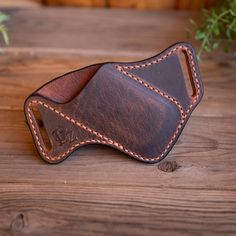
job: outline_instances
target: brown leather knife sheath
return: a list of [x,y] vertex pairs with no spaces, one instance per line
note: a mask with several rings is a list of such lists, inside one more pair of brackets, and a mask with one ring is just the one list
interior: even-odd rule
[[44,160],[50,163],[58,163],[66,158],[79,147],[90,144],[101,144],[111,146],[140,161],[151,163],[158,162],[166,156],[176,142],[190,115],[203,96],[203,86],[194,51],[191,45],[184,43],[177,43],[154,57],[141,61],[129,63],[108,62],[93,65],[68,73],[49,82],[37,90],[26,99],[25,106],[25,113],[35,144],[40,155]]

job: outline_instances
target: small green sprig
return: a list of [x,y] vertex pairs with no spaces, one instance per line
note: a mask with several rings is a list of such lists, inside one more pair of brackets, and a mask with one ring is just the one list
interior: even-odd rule
[[6,46],[7,45],[9,44],[9,39],[7,29],[4,23],[6,21],[9,19],[9,16],[2,12],[0,12],[0,32],[2,36],[3,40]]
[[232,44],[236,42],[236,0],[222,0],[214,7],[209,10],[203,9],[202,12],[202,20],[200,24],[197,24],[194,20],[190,19],[190,22],[196,27],[195,34],[195,39],[200,41],[201,45],[198,52],[198,59],[203,51],[210,52],[218,48],[224,41],[224,50],[227,52],[232,45]]

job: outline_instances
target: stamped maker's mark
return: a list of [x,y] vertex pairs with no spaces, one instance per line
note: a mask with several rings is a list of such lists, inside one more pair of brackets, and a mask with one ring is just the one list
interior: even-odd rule
[[61,127],[59,127],[54,130],[53,130],[52,134],[56,142],[58,142],[60,146],[61,146],[67,143],[73,143],[76,139],[77,141],[77,138],[73,131],[74,130],[71,130],[67,128]]

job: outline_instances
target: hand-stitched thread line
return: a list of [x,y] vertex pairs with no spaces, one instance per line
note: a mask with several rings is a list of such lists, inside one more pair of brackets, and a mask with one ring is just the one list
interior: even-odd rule
[[181,120],[177,128],[169,142],[163,151],[160,156],[152,158],[147,158],[137,154],[131,151],[124,147],[120,144],[110,139],[96,131],[75,120],[67,115],[47,104],[38,100],[31,101],[29,104],[30,108],[33,103],[38,103],[53,111],[61,116],[89,132],[94,134],[98,137],[102,138],[105,140],[92,139],[85,141],[80,142],[72,146],[66,151],[60,155],[55,157],[48,156],[44,150],[41,144],[33,121],[30,113],[31,113],[28,107],[28,114],[29,118],[32,128],[34,134],[36,138],[36,141],[41,152],[46,159],[51,160],[59,160],[67,155],[77,147],[90,143],[97,143],[110,144],[115,146],[134,157],[146,161],[155,161],[163,157],[175,139],[183,125],[186,118],[186,115],[190,110],[193,105],[197,100],[199,96],[200,92],[200,87],[196,71],[194,62],[191,51],[187,47],[183,46],[177,46],[170,51],[165,55],[158,59],[151,62],[129,66],[124,66],[123,69],[130,69],[149,66],[155,64],[169,56],[177,50],[182,49],[186,50],[187,53],[190,58],[192,71],[193,73],[197,88],[197,95],[188,108],[185,114],[184,113],[182,107],[177,99],[173,98],[168,95],[144,82],[139,78],[134,78],[131,73],[132,77],[128,77],[135,79],[143,85],[148,88],[158,93],[167,98],[173,102],[178,106],[181,111]]
[[[104,139],[108,141],[106,141],[97,139],[93,139],[92,143],[97,143],[108,144],[113,145],[132,156],[145,161],[152,161],[157,160],[163,157],[164,153],[162,153],[159,157],[151,158],[147,158],[140,155],[126,148],[122,145],[110,139],[96,131],[75,120],[64,113],[45,103],[41,101],[37,100],[34,100],[29,103],[29,107],[30,107],[34,104],[39,104],[47,108],[76,125],[95,135]],[[86,140],[88,141],[81,142],[72,146],[66,151],[60,155],[55,157],[49,156],[48,155],[44,150],[43,146],[41,145],[39,137],[35,127],[34,122],[32,118],[30,113],[30,109],[28,109],[28,113],[30,122],[33,130],[33,132],[36,138],[37,143],[41,152],[46,159],[51,160],[59,160],[66,156],[68,154],[75,148],[84,144],[88,144],[91,140]]]
[[[41,144],[38,136],[37,133],[33,120],[31,114],[30,108],[28,108],[28,113],[30,122],[34,133],[36,138],[37,143],[41,152],[46,159],[51,160],[58,160],[62,158],[71,152],[71,151],[77,147],[84,145],[88,143],[97,143],[97,140],[93,139],[88,140],[86,141],[82,141],[78,143],[73,145],[65,152],[64,151],[64,155],[62,157],[61,155],[57,157],[49,157],[44,150],[44,149]],[[30,102],[29,107],[31,107],[31,105],[35,102]],[[47,108],[49,106],[45,104]]]
[[[122,65],[117,66],[117,69],[126,75],[133,79],[134,79],[143,85],[147,87],[152,90],[156,90],[158,89],[154,87],[143,81],[139,78],[128,72],[125,70],[131,70],[137,68],[143,68],[156,64],[165,59],[176,51],[180,49],[186,51],[188,56],[190,59],[191,67],[194,81],[196,82],[197,92],[196,97],[190,104],[187,108],[185,112],[186,116],[187,115],[196,101],[197,101],[200,94],[200,85],[198,80],[198,76],[196,72],[195,65],[191,50],[187,47],[182,45],[179,45],[171,50],[167,53],[161,57],[155,60],[148,62],[140,64],[141,63],[129,66],[120,66]],[[174,99],[180,104],[178,100],[172,97],[172,99]]]
[[[193,58],[192,53],[187,47],[181,45],[174,48],[160,58],[157,59],[150,62],[143,63],[130,66],[122,66],[120,65],[116,67],[117,69],[125,75],[134,80],[138,82],[142,85],[168,99],[173,102],[177,106],[180,111],[181,117],[181,119],[177,128],[170,140],[169,142],[162,153],[162,154],[166,152],[175,139],[183,125],[186,119],[187,115],[190,111],[195,102],[197,101],[200,94],[200,86],[197,75]],[[165,59],[173,53],[179,49],[184,50],[187,52],[188,57],[190,57],[191,66],[193,77],[196,83],[197,88],[197,92],[196,97],[190,104],[187,108],[185,113],[178,99],[170,96],[162,91],[156,87],[151,86],[151,85],[144,81],[140,78],[131,73],[126,71],[127,70],[131,70],[137,68],[143,68],[156,64]]]
[[[44,102],[38,100],[34,100],[29,103],[28,114],[29,118],[32,128],[34,134],[36,138],[37,143],[41,152],[46,159],[51,160],[57,160],[61,159],[71,152],[71,151],[77,147],[85,144],[90,142],[92,143],[96,143],[111,144],[117,147],[123,151],[129,153],[129,154],[141,159],[145,160],[145,158],[125,148],[125,147],[118,143],[110,139],[96,131],[86,126],[82,123],[75,120],[64,113],[49,105]],[[37,130],[36,130],[33,119],[32,118],[30,108],[33,104],[39,104],[56,113],[62,117],[83,129],[105,140],[93,139],[82,142],[79,143],[72,146],[66,151],[60,155],[55,157],[49,156],[48,155],[44,150],[43,146],[41,145]]]
[[142,85],[155,92],[166,98],[172,102],[176,105],[180,112],[181,119],[183,119],[185,116],[183,109],[179,101],[175,98],[171,96],[157,88],[152,86],[137,76],[134,75],[124,70],[121,66],[117,66],[116,68],[121,72],[132,79],[136,81]]
[[[142,85],[153,91],[158,94],[166,98],[175,104],[179,110],[181,119],[173,135],[162,153],[164,153],[165,150],[169,148],[184,123],[185,119],[186,116],[180,103],[177,99],[165,93],[159,89],[155,87],[154,87],[149,84],[145,82],[140,78],[124,70],[121,66],[118,66],[115,68],[130,78],[136,81]],[[150,63],[147,64],[150,65]]]

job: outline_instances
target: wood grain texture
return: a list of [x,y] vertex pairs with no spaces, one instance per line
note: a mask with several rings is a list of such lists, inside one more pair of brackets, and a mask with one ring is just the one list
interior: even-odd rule
[[128,8],[147,9],[175,9],[176,1],[174,0],[168,0],[164,1],[158,0],[119,0],[121,1],[113,0],[109,0],[108,3],[109,7],[120,8]]
[[17,7],[22,8],[26,8],[39,7],[40,5],[40,1],[42,0],[10,0],[12,1],[6,0],[1,0],[0,3],[0,7],[3,8],[15,8]]
[[56,6],[60,5],[65,6],[81,6],[98,7],[125,8],[129,8],[148,9],[173,9],[175,5],[175,0],[168,0],[164,1],[158,0],[118,0],[120,1],[114,0],[43,0],[42,2],[46,5],[52,5]]
[[42,0],[41,2],[46,5],[53,6],[74,6],[91,7],[106,7],[106,0]]
[[[111,53],[115,56],[114,52],[121,51],[131,53],[144,52],[155,53],[163,49],[173,43],[177,41],[187,40],[186,33],[186,27],[192,25],[188,22],[190,17],[197,17],[196,13],[184,11],[183,12],[163,11],[149,11],[125,10],[116,9],[112,10],[100,9],[93,9],[93,13],[88,9],[80,9],[72,8],[69,15],[65,14],[65,9],[61,8],[52,9],[45,8],[41,11],[36,9],[26,10],[20,10],[10,11],[11,16],[11,20],[6,23],[9,28],[10,42],[11,47],[43,48],[66,49],[82,50],[94,51],[92,55],[96,55],[97,51],[102,52]],[[179,23],[173,27],[174,21]],[[25,15],[32,20],[26,20]],[[29,34],[30,36],[26,38],[24,34]],[[171,15],[174,14],[174,19]]]
[[[11,36],[11,45],[0,57],[0,210],[0,235],[155,235],[236,235],[236,187],[235,183],[236,145],[236,92],[235,75],[236,61],[234,57],[217,52],[216,55],[204,56],[200,66],[205,86],[205,97],[190,119],[176,145],[167,157],[169,161],[175,160],[181,167],[173,172],[167,173],[160,171],[157,165],[143,164],[107,146],[93,145],[81,148],[75,152],[63,163],[56,165],[45,164],[39,157],[33,144],[23,113],[23,102],[27,95],[44,83],[56,76],[89,64],[105,61],[134,61],[153,55],[176,40],[185,40],[184,28],[187,24],[188,13],[173,13],[139,12],[123,10],[108,11],[67,9],[62,13],[61,9],[33,10],[16,10],[9,11],[12,20],[8,23]],[[106,26],[101,24],[97,26],[96,22],[107,22]],[[108,22],[112,14],[113,24]],[[165,28],[160,22],[165,22]],[[127,32],[123,38],[119,37]]]
[[215,0],[164,0],[166,1],[158,0],[105,0],[52,0],[42,0],[42,3],[48,5],[52,5],[56,6],[60,5],[65,6],[79,6],[100,7],[123,8],[149,9],[177,9],[200,10],[203,6],[208,8],[211,7],[215,4]]
[[[23,53],[16,51],[7,52],[6,48],[6,57],[0,57],[0,71],[2,75],[0,87],[5,86],[1,93],[0,108],[3,109],[12,109],[17,110],[22,109],[23,104],[26,97],[28,95],[40,86],[48,81],[69,71],[77,69],[93,63],[96,63],[106,61],[133,61],[139,59],[145,59],[140,54],[127,56],[123,55],[115,56],[108,55],[106,56],[102,55],[88,56],[79,54],[61,53],[56,54],[50,53],[40,53],[32,51]],[[231,116],[232,114],[236,115],[236,106],[235,95],[236,85],[235,76],[236,60],[228,60],[226,62],[224,57],[221,61],[213,60],[211,58],[207,58],[200,62],[201,73],[204,80],[205,90],[205,95],[201,104],[193,114],[194,115],[217,116]],[[147,53],[143,56],[148,57],[155,54]],[[13,92],[16,96],[11,96]],[[14,90],[17,85],[18,89]]]
[[188,0],[176,0],[176,8],[178,9],[187,10],[185,9],[192,10],[199,10],[203,8],[203,7],[206,8],[210,8],[216,4],[216,1],[214,0],[190,0],[192,1]]

